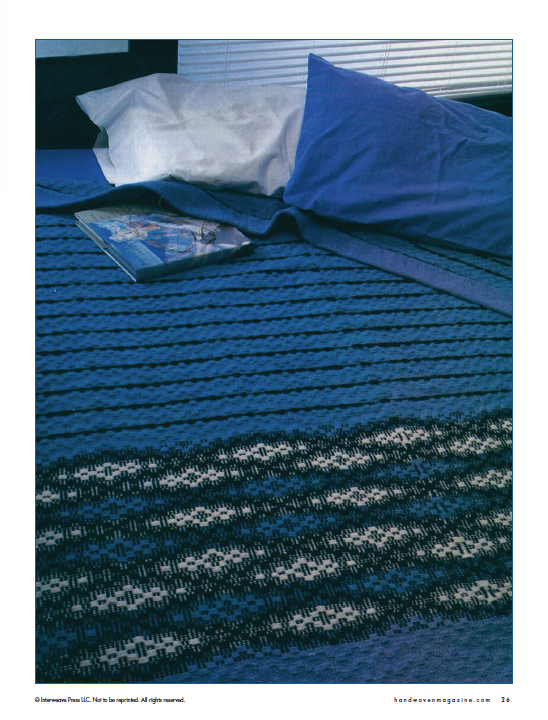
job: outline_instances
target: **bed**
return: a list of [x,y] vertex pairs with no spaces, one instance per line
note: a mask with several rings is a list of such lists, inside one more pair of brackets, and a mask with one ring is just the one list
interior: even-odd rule
[[[89,149],[37,153],[36,335],[37,683],[508,683],[512,681],[511,564],[512,379],[511,258],[421,243],[344,219],[323,218],[280,197],[203,186],[180,180],[153,180],[111,187]],[[255,241],[255,254],[222,266],[211,265],[147,284],[134,283],[74,224],[74,211],[121,202],[159,203],[178,211],[236,225]]]

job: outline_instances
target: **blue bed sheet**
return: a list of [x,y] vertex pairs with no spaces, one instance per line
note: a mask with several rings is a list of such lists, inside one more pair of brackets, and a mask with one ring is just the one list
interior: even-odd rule
[[35,156],[36,168],[36,178],[58,180],[93,181],[105,185],[110,185],[104,176],[93,149],[38,149]]

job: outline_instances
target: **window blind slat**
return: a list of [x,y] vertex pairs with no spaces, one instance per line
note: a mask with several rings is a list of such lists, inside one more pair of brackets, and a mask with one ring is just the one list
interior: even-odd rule
[[[496,70],[501,77],[507,77],[507,68],[504,63],[488,64],[454,63],[441,62],[429,65],[419,63],[399,64],[390,64],[388,72],[382,64],[363,65],[363,61],[357,60],[352,62],[352,70],[367,72],[372,75],[381,75],[385,78],[395,77],[402,78],[410,75],[447,73],[448,65],[452,68],[452,78],[458,77],[457,72],[462,78],[475,73],[483,73],[487,76],[491,70]],[[276,74],[281,71],[286,75],[294,74],[292,69],[301,67],[294,64],[286,65],[266,64],[258,68],[239,67],[235,68],[231,66],[231,75],[253,74],[268,75],[272,73]],[[215,63],[204,69],[196,70],[194,74],[206,76],[212,72],[224,72],[224,68]]]
[[253,40],[179,40],[178,72],[190,79],[243,84],[280,84],[305,85],[307,76],[307,58],[309,52],[314,52],[336,65],[372,75],[400,85],[420,88],[433,94],[451,97],[481,93],[510,92],[512,81],[512,42],[508,40],[431,40]]
[[261,53],[269,50],[273,52],[293,51],[334,50],[350,47],[360,48],[360,52],[376,52],[378,48],[385,48],[389,47],[394,50],[405,51],[405,48],[419,47],[425,50],[434,50],[468,48],[474,49],[492,47],[501,47],[507,49],[511,46],[511,41],[505,40],[486,40],[470,42],[464,41],[424,41],[412,40],[354,41],[311,41],[289,40],[262,40],[258,41],[226,40],[218,41],[196,40],[181,40],[179,47],[185,52],[189,51],[206,53],[214,49],[228,49],[232,52]]
[[[458,55],[451,59],[420,55],[393,56],[389,65],[390,69],[411,66],[427,67],[434,66],[452,66],[468,64],[472,66],[484,63],[491,63],[496,62],[505,68],[509,66],[506,58],[492,53],[469,53],[465,55]],[[244,65],[252,71],[256,68],[284,66],[288,67],[303,68],[302,57],[295,55],[289,57],[277,58],[271,55],[260,59],[255,65],[249,67],[249,59],[245,58],[235,57],[228,59],[216,55],[210,57],[206,56],[198,63],[205,73],[211,66],[228,64],[231,68],[240,65]],[[376,59],[369,60],[365,57],[353,55],[343,61],[345,65],[368,62],[377,63]],[[196,60],[187,56],[183,59],[188,66],[192,67]]]

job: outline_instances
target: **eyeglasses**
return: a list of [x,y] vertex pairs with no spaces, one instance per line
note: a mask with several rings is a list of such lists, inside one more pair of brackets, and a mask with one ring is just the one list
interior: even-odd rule
[[189,218],[173,215],[162,210],[162,214],[151,214],[143,215],[136,209],[127,216],[127,221],[135,240],[142,240],[148,243],[169,251],[179,253],[187,253],[194,247],[196,243],[209,244],[216,241],[218,224],[210,221],[199,221]]

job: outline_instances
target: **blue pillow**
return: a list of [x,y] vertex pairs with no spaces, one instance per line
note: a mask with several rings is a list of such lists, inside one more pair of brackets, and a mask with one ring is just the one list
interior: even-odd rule
[[485,252],[507,257],[512,256],[512,120],[502,115],[452,100],[433,97],[418,89],[402,88],[364,74],[336,67],[311,53],[309,57],[306,103],[294,170],[283,195],[285,202],[328,218],[370,225],[382,231],[416,241]]

